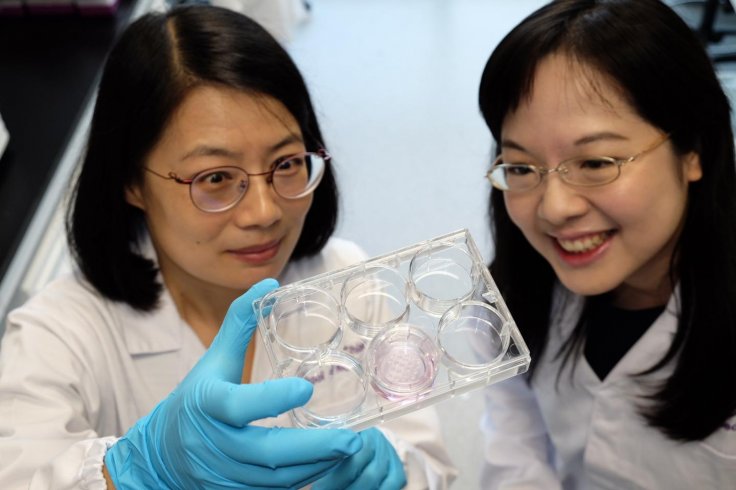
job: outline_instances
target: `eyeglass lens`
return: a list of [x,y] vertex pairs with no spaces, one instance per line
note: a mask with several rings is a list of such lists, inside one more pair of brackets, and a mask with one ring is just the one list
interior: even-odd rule
[[[249,176],[245,171],[237,167],[222,167],[208,170],[196,176],[191,185],[191,198],[200,209],[207,211],[216,211],[225,210],[238,201],[248,188]],[[271,175],[267,175],[277,194],[288,199],[296,199],[307,195],[313,191],[319,183],[324,172],[325,160],[322,156],[316,153],[304,153],[278,162],[272,171]]]
[[[557,170],[561,178],[567,182],[575,185],[590,186],[601,185],[615,180],[619,174],[619,166],[615,159],[607,157],[583,157],[561,163]],[[497,166],[490,172],[489,176],[494,184],[502,190],[524,190],[534,188],[542,179],[544,174],[551,173],[532,165],[520,164],[502,164]]]

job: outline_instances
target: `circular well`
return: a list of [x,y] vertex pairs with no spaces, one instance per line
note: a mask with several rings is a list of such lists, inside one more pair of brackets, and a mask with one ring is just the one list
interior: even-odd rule
[[305,406],[294,408],[293,413],[298,425],[302,427],[316,427],[338,423],[359,410],[366,396],[367,385],[363,370],[359,362],[347,353],[333,350],[325,350],[316,353],[304,360],[296,371],[296,375],[310,381],[314,387],[312,396]]
[[407,299],[407,285],[405,277],[398,270],[382,265],[372,265],[359,270],[348,277],[344,282],[341,293],[341,299],[347,322],[356,333],[365,337],[372,337],[388,326],[393,325],[404,320],[408,316],[409,306]]
[[435,243],[421,250],[413,257],[410,263],[410,276],[414,300],[420,308],[429,313],[440,317],[451,306],[472,296],[478,281],[478,271],[475,262],[467,250],[457,244]]
[[485,303],[476,301],[469,301],[455,305],[440,318],[437,336],[437,343],[442,351],[443,361],[450,369],[459,373],[468,374],[488,368],[500,361],[506,353],[510,342],[510,335],[508,323],[504,317],[493,307]]
[[438,370],[439,351],[432,338],[419,327],[409,324],[401,324],[387,328],[372,340],[368,348],[367,371],[373,387],[378,394],[390,400],[402,399],[416,394],[432,386]]
[[326,291],[312,287],[300,287],[289,290],[277,290],[273,296],[266,296],[263,301],[270,308],[269,321],[270,329],[276,341],[286,352],[289,356],[302,359],[310,355],[317,349],[328,347],[333,347],[339,343],[342,337],[342,331],[340,325],[340,307],[336,299]]

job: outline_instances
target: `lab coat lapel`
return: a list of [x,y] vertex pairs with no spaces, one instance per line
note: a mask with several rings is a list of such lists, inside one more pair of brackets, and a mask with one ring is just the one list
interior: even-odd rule
[[[608,383],[631,382],[636,379],[636,375],[652,366],[664,357],[672,342],[677,326],[677,292],[671,296],[663,312],[620,360],[615,366],[603,382]],[[671,369],[665,368],[652,375],[660,379],[669,375]],[[592,369],[588,367],[592,374]]]

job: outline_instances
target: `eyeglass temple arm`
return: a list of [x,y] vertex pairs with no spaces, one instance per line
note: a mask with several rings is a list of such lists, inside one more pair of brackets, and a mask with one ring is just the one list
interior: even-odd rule
[[315,153],[316,153],[320,156],[325,160],[327,161],[331,159],[331,154],[323,147],[319,147]]
[[173,172],[169,172],[168,175],[163,175],[147,167],[144,167],[145,170],[161,178],[168,180],[173,180],[178,183],[183,184],[191,184],[193,181],[193,179],[183,179],[181,178]]

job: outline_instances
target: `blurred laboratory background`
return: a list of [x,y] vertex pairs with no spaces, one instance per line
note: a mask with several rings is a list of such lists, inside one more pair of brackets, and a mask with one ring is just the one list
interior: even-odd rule
[[[489,185],[483,177],[491,161],[492,141],[477,108],[477,89],[482,68],[494,47],[515,24],[546,1],[535,0],[213,0],[217,4],[245,12],[270,29],[294,57],[309,86],[338,176],[342,206],[337,235],[357,242],[372,256],[463,228],[469,229],[487,261],[494,254],[486,217]],[[0,318],[54,277],[70,268],[61,218],[71,178],[83,149],[97,77],[106,52],[121,29],[142,12],[171,5],[163,0],[0,0],[0,278]],[[476,489],[482,446],[478,423],[482,405],[481,390],[439,403],[446,438],[460,475],[453,488]],[[730,2],[722,0],[669,1],[708,45],[728,90],[736,89],[736,17]]]

